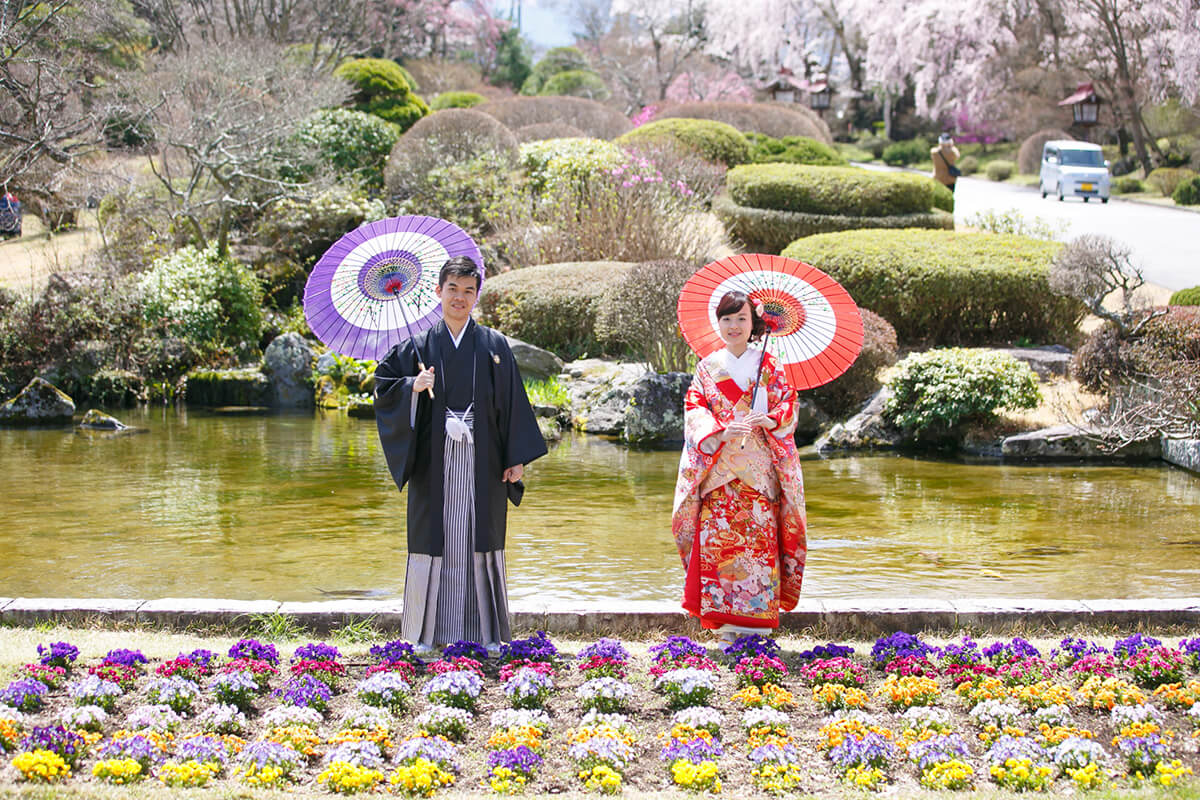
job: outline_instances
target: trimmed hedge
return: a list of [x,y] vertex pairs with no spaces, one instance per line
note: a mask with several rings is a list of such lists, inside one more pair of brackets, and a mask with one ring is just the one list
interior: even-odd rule
[[1174,190],[1171,196],[1175,203],[1179,205],[1195,205],[1200,204],[1200,176],[1196,176],[1180,182]]
[[1071,140],[1075,138],[1065,131],[1051,128],[1039,130],[1023,140],[1018,150],[1017,167],[1020,174],[1039,174],[1043,149],[1046,142],[1054,140]]
[[988,164],[985,171],[988,178],[993,181],[1004,181],[1011,177],[1014,167],[1013,162],[1007,160],[997,159]]
[[590,137],[611,140],[632,129],[632,124],[623,114],[596,101],[576,97],[556,96],[552,97],[518,97],[484,103],[472,109],[490,115],[512,130],[529,125],[541,123],[566,123],[574,126]]
[[968,176],[976,173],[979,168],[979,160],[973,155],[965,155],[957,164],[963,176]]
[[1173,293],[1169,299],[1168,304],[1174,306],[1200,306],[1200,286],[1182,289]]
[[758,132],[776,138],[791,136],[804,136],[831,145],[833,138],[828,125],[812,110],[802,105],[786,105],[771,103],[707,102],[689,102],[668,106],[659,110],[654,119],[677,118],[709,119],[730,124],[744,133]]
[[484,285],[477,309],[479,321],[508,335],[549,350],[568,360],[587,354],[594,356],[605,353],[611,344],[600,340],[596,330],[596,320],[609,287],[622,280],[634,265],[624,262],[576,262],[535,266],[514,270],[489,279]]
[[953,214],[955,206],[955,197],[954,192],[944,185],[933,179],[933,207]]
[[883,229],[924,228],[954,230],[954,216],[941,210],[881,216],[863,216],[782,211],[741,206],[722,193],[713,200],[713,211],[723,224],[729,234],[739,240],[749,251],[777,253],[797,239],[816,234],[870,228]]
[[1165,197],[1172,197],[1175,190],[1180,184],[1197,176],[1196,172],[1190,169],[1174,167],[1161,167],[1153,170],[1146,178],[1145,182]]
[[898,359],[896,330],[885,318],[865,308],[859,308],[863,326],[863,347],[855,361],[847,371],[831,382],[803,393],[802,396],[813,400],[821,410],[834,419],[844,419],[858,412],[866,402],[877,392],[881,385],[878,375],[880,370],[895,363]]
[[918,230],[872,231],[821,234],[798,240],[785,248],[782,254],[815,265],[840,282],[861,306],[869,307],[891,322],[902,345],[998,344],[1024,339],[1039,343],[1073,343],[1086,309],[1078,300],[1054,294],[1049,287],[1049,270],[1062,244],[1012,235]]
[[1126,175],[1113,178],[1111,182],[1111,191],[1115,194],[1124,194],[1144,192],[1146,188],[1142,181],[1132,176]]
[[486,102],[486,98],[479,93],[468,91],[446,91],[436,96],[430,104],[432,110],[436,111],[453,108],[471,108]]
[[542,87],[538,94],[542,96],[570,96],[602,101],[610,97],[611,93],[601,77],[596,73],[587,69],[580,69],[559,72],[548,79]]
[[652,121],[622,135],[616,142],[622,146],[628,148],[668,141],[676,142],[708,161],[732,166],[746,163],[750,160],[751,150],[745,136],[731,125],[711,120],[673,118]]
[[402,132],[430,113],[430,107],[413,90],[414,83],[411,76],[398,64],[388,59],[365,58],[346,61],[334,70],[334,75],[348,82],[354,90],[353,101],[355,110],[366,112],[398,125]]
[[590,70],[590,64],[582,51],[575,47],[564,46],[552,48],[533,67],[520,88],[520,94],[528,96],[543,94],[544,85],[555,75],[569,71]]
[[530,142],[561,138],[587,138],[583,131],[570,124],[551,122],[549,123],[537,123],[517,128],[513,132],[519,143],[524,144]]
[[887,146],[882,152],[881,157],[885,164],[896,166],[903,166],[918,163],[925,159],[930,157],[930,146],[928,142],[920,138],[910,140],[895,142]]
[[811,137],[793,136],[786,136],[781,139],[776,139],[761,133],[748,133],[744,135],[752,147],[750,160],[754,163],[793,163],[823,166],[845,166],[849,163],[832,147]]
[[731,198],[740,205],[755,208],[819,214],[838,214],[858,216],[880,216],[924,212],[933,208],[933,182],[928,177],[920,175],[877,172],[848,167],[820,167],[789,164],[740,165],[727,173],[726,182]]
[[485,154],[494,154],[503,162],[515,166],[519,154],[517,140],[510,130],[490,116],[473,109],[446,109],[435,113],[419,122],[399,138],[388,157],[384,173],[385,182],[389,193],[400,194],[410,188],[433,169],[471,160]]
[[[301,122],[294,136],[298,142],[311,148],[320,159],[339,172],[352,174],[368,186],[379,187],[383,185],[383,170],[390,152],[401,134],[398,127],[376,116],[363,112],[338,108],[317,111]],[[293,165],[299,172],[310,175],[317,168],[315,164]]]

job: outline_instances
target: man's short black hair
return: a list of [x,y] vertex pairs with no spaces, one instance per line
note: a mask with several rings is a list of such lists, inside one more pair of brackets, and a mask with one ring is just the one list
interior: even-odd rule
[[481,277],[478,265],[469,256],[455,256],[446,261],[439,273],[438,286],[443,286],[449,277],[474,277],[476,281],[476,289],[478,290],[481,284]]

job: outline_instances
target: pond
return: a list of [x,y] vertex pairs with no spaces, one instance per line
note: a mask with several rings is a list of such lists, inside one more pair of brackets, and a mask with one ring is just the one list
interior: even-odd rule
[[[403,593],[405,504],[386,471],[373,423],[339,413],[242,417],[169,409],[119,412],[122,419],[149,432],[104,440],[61,430],[0,430],[0,464],[4,476],[0,510],[0,595],[70,597],[196,597],[309,601],[348,591],[393,598]],[[899,596],[1092,598],[1200,596],[1200,479],[1167,466],[1016,466],[882,456],[805,460],[810,545],[804,592],[812,597],[855,598]],[[528,469],[526,502],[510,514],[508,563],[511,598],[551,602],[677,599],[683,571],[668,529],[678,453],[631,450],[597,437],[572,436]]]

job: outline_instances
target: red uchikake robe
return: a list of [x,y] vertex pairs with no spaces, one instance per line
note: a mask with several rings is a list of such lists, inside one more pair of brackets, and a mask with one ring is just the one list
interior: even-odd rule
[[[750,392],[739,387],[723,366],[723,350],[702,359],[685,400],[684,443],[674,501],[672,531],[687,573],[683,607],[700,618],[705,628],[715,628],[727,623],[748,627],[777,628],[780,610],[792,610],[798,602],[806,556],[806,520],[802,474],[792,433],[795,426],[795,394],[771,354],[765,356],[759,380],[766,390],[768,414],[777,424],[772,430],[757,429],[753,435],[760,441],[733,455],[751,462],[749,473],[773,472],[778,482],[778,495],[774,503],[777,525],[777,551],[768,543],[759,542],[740,547],[736,542],[737,519],[718,522],[731,524],[721,546],[696,546],[701,527],[702,491],[720,491],[721,487],[705,484],[715,469],[717,482],[727,478],[725,466],[717,464],[725,447],[740,447],[738,442],[720,443],[712,454],[704,452],[699,443],[720,434],[734,419],[735,410],[744,415],[750,411]],[[720,503],[708,503],[707,514],[719,513]]]

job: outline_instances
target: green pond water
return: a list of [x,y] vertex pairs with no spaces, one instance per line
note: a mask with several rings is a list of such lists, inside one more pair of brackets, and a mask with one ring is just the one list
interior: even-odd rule
[[[0,430],[0,596],[109,597],[206,597],[312,600],[347,590],[399,597],[403,589],[405,506],[386,470],[373,423],[336,413],[298,416],[236,417],[160,409],[119,413],[148,433],[114,438],[89,437],[66,430]],[[1172,467],[1010,466],[876,456],[804,461],[809,517],[809,555],[804,594],[815,597],[1020,597],[1083,598],[1200,596],[1200,479]],[[683,569],[668,531],[678,453],[634,451],[597,437],[571,436],[528,469],[526,503],[510,513],[507,557],[511,599],[559,602],[629,599],[674,601],[678,596]]]

